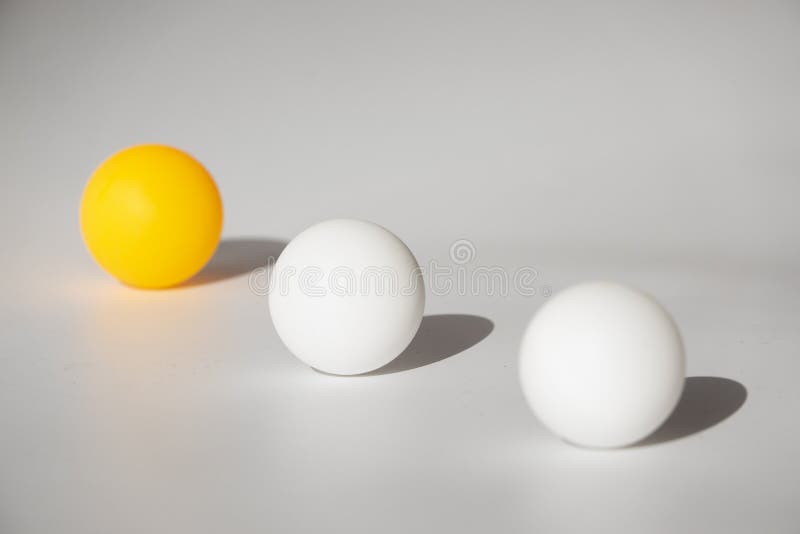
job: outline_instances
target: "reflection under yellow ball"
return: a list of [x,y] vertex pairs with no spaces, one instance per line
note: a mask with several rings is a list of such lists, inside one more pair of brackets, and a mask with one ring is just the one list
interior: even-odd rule
[[162,288],[176,285],[192,277],[209,261],[218,244],[222,227],[223,213],[220,195],[212,177],[200,163],[185,152],[164,145],[140,145],[121,150],[102,163],[89,179],[83,194],[80,212],[81,231],[87,247],[100,266],[125,284],[143,288]]

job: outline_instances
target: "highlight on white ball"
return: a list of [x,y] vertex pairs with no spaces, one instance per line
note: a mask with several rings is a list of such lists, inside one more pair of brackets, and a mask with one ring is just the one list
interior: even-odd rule
[[587,282],[563,290],[546,303],[531,320],[522,340],[519,367],[521,386],[529,406],[545,427],[568,442],[587,447],[607,448],[631,445],[645,438],[659,427],[673,411],[681,395],[685,377],[685,357],[680,333],[668,312],[651,297],[629,287],[609,282]]
[[421,269],[408,247],[390,231],[374,223],[351,219],[335,219],[316,224],[296,236],[283,251],[270,273],[269,307],[273,323],[280,338],[295,356],[313,368],[330,374],[347,375],[361,374],[380,368],[394,359],[409,345],[421,322],[424,310],[425,290]]

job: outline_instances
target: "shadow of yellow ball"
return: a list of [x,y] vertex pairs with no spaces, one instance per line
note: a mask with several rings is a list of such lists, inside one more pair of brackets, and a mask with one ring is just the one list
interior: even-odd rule
[[103,269],[127,285],[143,288],[162,288],[177,285],[195,275],[211,258],[219,242],[223,218],[222,202],[214,180],[206,169],[189,154],[171,147],[160,145],[140,145],[121,150],[102,163],[91,176],[84,190],[80,211],[80,224],[83,238],[90,253]]

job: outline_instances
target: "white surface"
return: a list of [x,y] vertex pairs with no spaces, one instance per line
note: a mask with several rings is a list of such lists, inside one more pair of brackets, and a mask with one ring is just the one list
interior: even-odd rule
[[[657,532],[796,533],[800,521],[798,303],[800,159],[800,9],[796,2],[595,3],[388,2],[170,3],[5,1],[0,4],[0,170],[3,187],[0,325],[0,528],[3,534],[344,532]],[[287,352],[270,325],[266,298],[253,295],[244,274],[308,225],[333,216],[373,220],[400,234],[423,266],[435,259],[448,266],[450,245],[469,238],[478,250],[473,266],[536,267],[536,296],[429,295],[419,343],[389,374],[344,378],[315,373]],[[580,450],[556,439],[533,418],[518,387],[517,358],[522,332],[546,293],[589,278],[619,280],[651,293],[671,311],[684,336],[690,378],[676,419],[645,446],[613,451]],[[196,153],[215,176],[226,206],[225,241],[211,268],[187,287],[167,292],[130,291],[101,273],[82,248],[76,215],[83,185],[96,164],[122,146],[156,140]]]
[[293,354],[314,369],[338,375],[362,374],[382,367],[397,357],[410,343],[417,331],[423,316],[425,300],[425,286],[420,267],[411,252],[399,238],[383,227],[369,222],[350,219],[336,219],[315,224],[292,239],[268,274],[272,279],[268,292],[270,314],[277,334]]
[[584,282],[565,289],[553,297],[537,313],[524,332],[520,354],[520,380],[526,400],[546,427],[569,442],[590,447],[622,447],[638,442],[660,427],[674,409],[681,395],[685,378],[684,351],[680,335],[668,313],[650,297],[626,286],[607,282]]

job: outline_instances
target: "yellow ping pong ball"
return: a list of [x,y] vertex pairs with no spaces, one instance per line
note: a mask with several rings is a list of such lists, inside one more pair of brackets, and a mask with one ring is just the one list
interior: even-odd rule
[[223,213],[221,198],[215,183],[208,171],[190,155],[178,149],[161,145],[139,145],[121,150],[107,159],[94,171],[85,188],[80,206],[80,227],[87,247],[99,266],[124,283],[139,288],[162,288],[176,285],[192,277],[208,262],[217,247],[222,229]]

